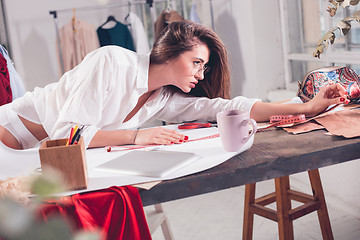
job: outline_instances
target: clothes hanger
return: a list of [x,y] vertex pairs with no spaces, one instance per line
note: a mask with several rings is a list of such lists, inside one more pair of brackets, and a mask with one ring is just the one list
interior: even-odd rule
[[117,21],[114,16],[110,15],[110,17],[109,15],[106,21],[107,22],[105,22],[99,27],[102,27],[106,24],[112,21],[114,22],[118,22]]
[[125,18],[125,20],[126,22],[129,16],[130,16],[131,8],[131,3],[132,2],[128,1],[128,13]]
[[77,32],[77,30],[75,26],[76,22],[76,10],[77,9],[73,8],[73,12],[72,23],[73,31],[76,32]]
[[166,2],[167,6],[165,10],[166,12],[170,12],[172,9],[170,1],[171,0],[167,0]]

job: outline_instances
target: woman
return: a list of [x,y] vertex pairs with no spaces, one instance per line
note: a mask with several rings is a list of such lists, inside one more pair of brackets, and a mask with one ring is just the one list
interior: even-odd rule
[[173,23],[164,29],[154,44],[150,57],[146,55],[140,55],[125,49],[113,46],[104,47],[89,53],[77,67],[63,75],[59,82],[50,84],[43,88],[36,88],[21,98],[0,108],[0,140],[10,148],[21,149],[33,147],[40,141],[49,137],[51,139],[66,138],[74,124],[85,126],[82,134],[86,147],[97,147],[109,145],[140,144],[170,144],[184,142],[187,137],[176,131],[160,127],[148,129],[134,130],[146,122],[156,118],[164,121],[175,122],[198,120],[207,120],[214,121],[217,112],[227,109],[235,109],[242,108],[250,112],[250,116],[257,121],[267,121],[272,114],[294,114],[303,113],[311,117],[326,109],[329,105],[346,102],[346,91],[339,85],[323,88],[312,101],[304,104],[285,104],[263,103],[258,99],[248,99],[240,96],[228,101],[230,76],[226,51],[224,45],[212,30],[204,26],[187,21]]

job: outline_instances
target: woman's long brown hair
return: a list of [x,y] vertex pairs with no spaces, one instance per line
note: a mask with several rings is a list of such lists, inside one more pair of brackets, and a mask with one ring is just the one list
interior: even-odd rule
[[225,46],[217,35],[209,28],[203,25],[186,20],[182,21],[174,22],[170,24],[163,30],[155,41],[150,56],[150,64],[163,64],[176,58],[183,53],[191,50],[200,43],[206,44],[210,51],[210,56],[208,64],[210,67],[210,71],[205,74],[204,79],[197,84],[195,88],[191,90],[190,94],[194,96],[203,96],[211,98],[221,97],[228,99],[230,98],[230,72],[228,62],[227,52]]

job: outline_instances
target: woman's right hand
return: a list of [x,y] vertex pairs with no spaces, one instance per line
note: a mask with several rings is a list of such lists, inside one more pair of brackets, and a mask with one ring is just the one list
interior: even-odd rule
[[337,84],[329,85],[322,88],[320,90],[315,96],[312,100],[306,103],[308,106],[309,111],[307,112],[307,116],[314,116],[324,111],[325,109],[331,105],[335,104],[339,104],[343,103],[348,104],[349,102],[346,91],[338,82]]
[[170,145],[176,143],[181,143],[188,139],[187,138],[186,136],[174,130],[172,130],[162,127],[158,127],[154,128],[144,129],[139,130],[137,134],[135,139],[134,144],[139,145],[157,144],[160,145]]

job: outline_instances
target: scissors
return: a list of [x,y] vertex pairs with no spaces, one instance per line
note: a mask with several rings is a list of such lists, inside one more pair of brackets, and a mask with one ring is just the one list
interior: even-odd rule
[[194,122],[190,123],[185,123],[181,125],[178,126],[178,129],[189,129],[204,128],[213,127],[217,127],[217,124],[207,123],[199,123]]

